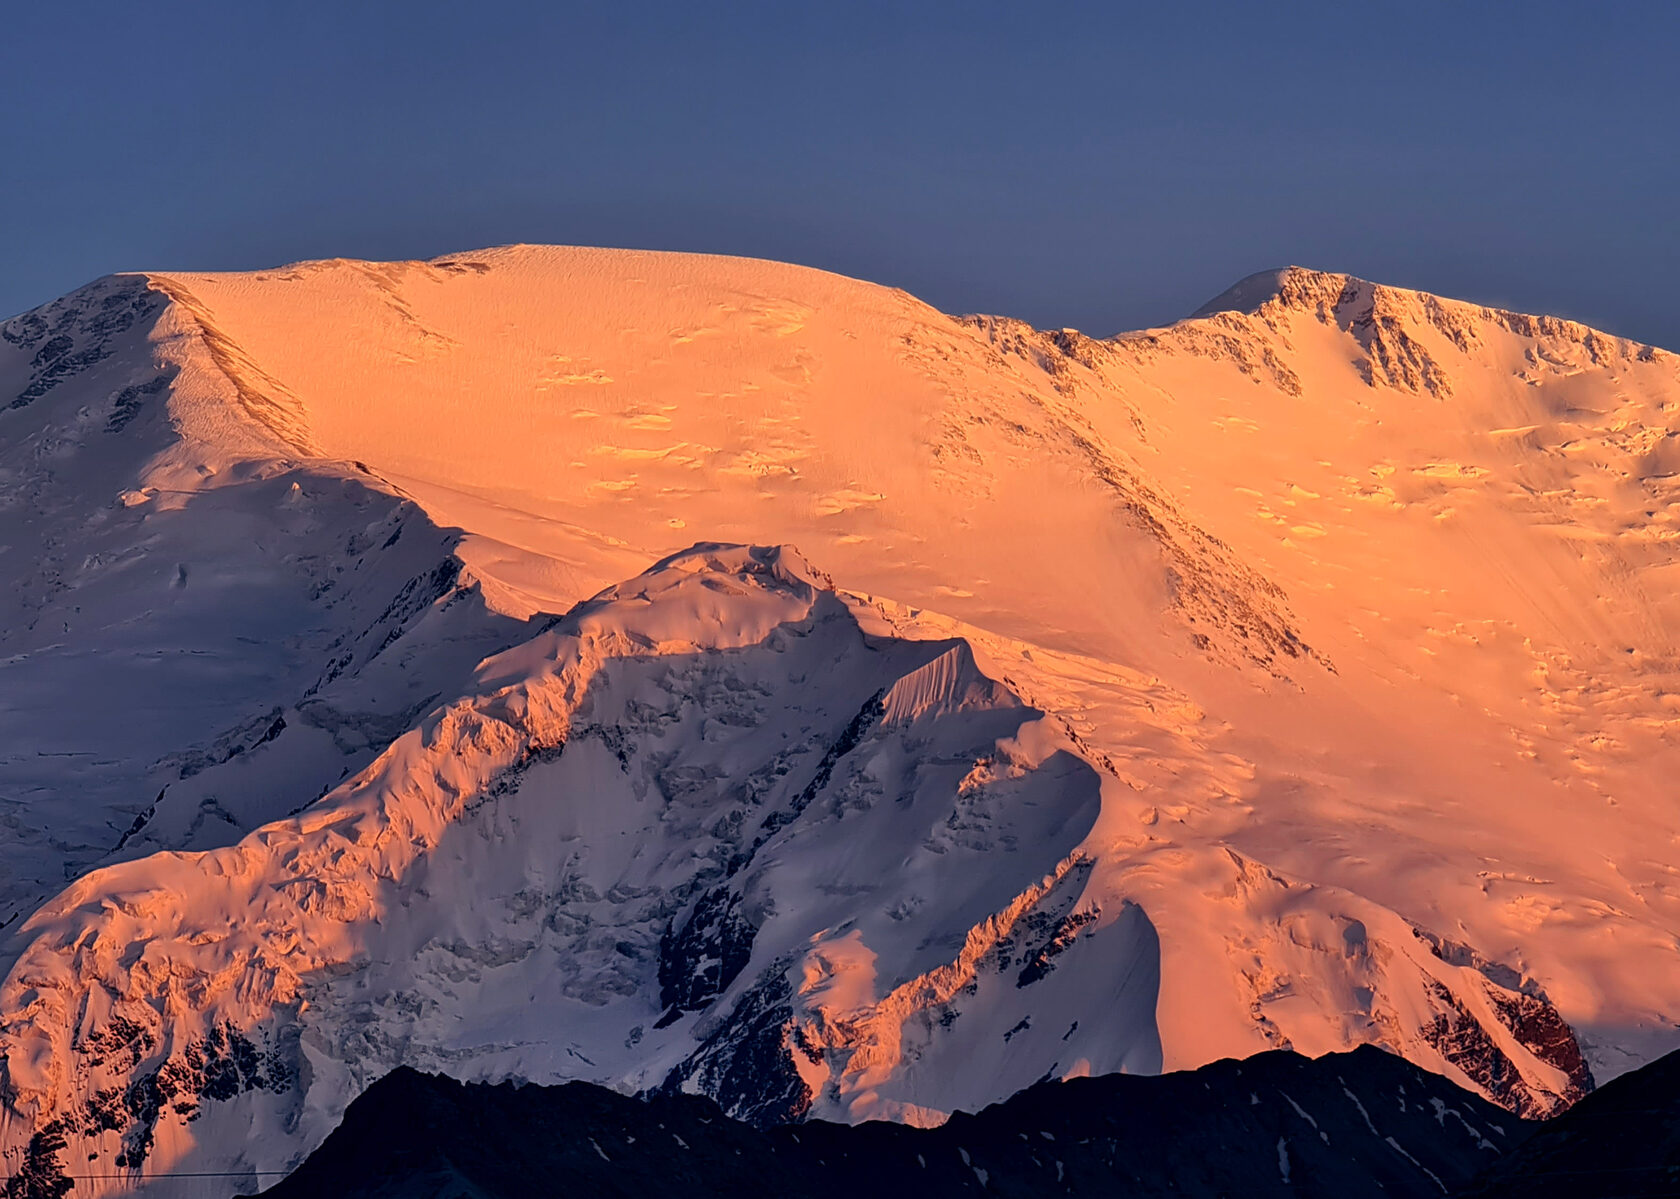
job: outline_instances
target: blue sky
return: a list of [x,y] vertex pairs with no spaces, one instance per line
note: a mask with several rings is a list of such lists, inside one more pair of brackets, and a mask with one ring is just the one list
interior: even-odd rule
[[1661,3],[1156,4],[440,3],[60,3],[14,6],[0,44],[0,313],[20,312],[108,271],[153,268],[239,269],[322,256],[419,257],[518,240],[742,253],[801,262],[904,287],[948,311],[994,311],[1099,334],[1173,320],[1254,269],[1296,262],[1532,311],[1553,311],[1680,350],[1680,307],[1671,299],[1680,258],[1680,5]]

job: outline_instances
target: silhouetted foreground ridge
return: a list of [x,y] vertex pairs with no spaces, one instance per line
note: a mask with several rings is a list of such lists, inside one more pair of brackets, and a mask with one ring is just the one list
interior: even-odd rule
[[1517,1147],[1535,1128],[1447,1081],[1375,1048],[1311,1060],[1282,1051],[1159,1077],[1109,1076],[1043,1083],[976,1115],[958,1114],[942,1127],[927,1130],[879,1122],[852,1127],[816,1122],[760,1130],[728,1118],[708,1099],[683,1095],[637,1100],[585,1083],[556,1086],[473,1085],[399,1068],[350,1105],[342,1126],[291,1177],[263,1194],[272,1199],[332,1194],[361,1199],[524,1199],[531,1196],[733,1196],[745,1193],[806,1197],[1010,1195],[1343,1196],[1437,1196],[1462,1189],[1478,1172]]
[[1678,1051],[1614,1080],[1558,1118],[1543,1125],[1516,1152],[1495,1163],[1466,1195],[1465,1199],[1648,1199],[1680,1195],[1680,1055]]

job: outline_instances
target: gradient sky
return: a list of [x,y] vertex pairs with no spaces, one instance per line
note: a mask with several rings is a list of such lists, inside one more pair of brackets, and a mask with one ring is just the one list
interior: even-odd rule
[[93,4],[56,0],[11,6],[0,39],[0,314],[19,312],[109,271],[152,268],[245,269],[316,256],[419,257],[516,240],[730,252],[797,261],[903,287],[946,310],[999,312],[1098,334],[1172,321],[1253,270],[1295,262],[1530,311],[1557,312],[1680,350],[1680,64],[1680,3],[1150,4],[698,4],[158,2]]

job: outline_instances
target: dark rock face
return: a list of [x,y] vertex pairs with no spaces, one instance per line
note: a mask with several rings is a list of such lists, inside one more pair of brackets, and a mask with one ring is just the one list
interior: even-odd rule
[[1432,954],[1454,965],[1473,968],[1483,976],[1485,993],[1499,1022],[1541,1061],[1562,1071],[1570,1081],[1560,1094],[1528,1084],[1508,1056],[1499,1049],[1488,1032],[1445,988],[1437,987],[1438,1017],[1424,1032],[1446,1058],[1487,1089],[1488,1094],[1508,1109],[1531,1119],[1553,1116],[1595,1089],[1594,1079],[1574,1034],[1537,983],[1505,965],[1486,959],[1472,947],[1418,928],[1413,934],[1430,945]]
[[[160,309],[163,302],[142,276],[112,276],[50,304],[0,324],[0,340],[30,355],[30,382],[4,406],[13,409],[25,407],[43,397],[64,381],[112,356],[114,339]],[[144,396],[161,391],[162,383],[132,388],[120,399],[112,418],[118,429],[128,421]]]
[[[736,885],[726,882],[703,893],[680,923],[674,920],[661,937],[658,972],[662,1004],[667,1010],[654,1027],[666,1027],[685,1013],[703,1011],[723,994],[748,965],[758,929],[742,912],[742,894]],[[739,875],[776,832],[794,821],[829,784],[838,764],[863,741],[884,715],[883,690],[872,695],[825,751],[807,785],[783,807],[772,810],[762,820],[752,842],[732,854],[724,872],[729,880]],[[744,821],[739,813],[725,831],[740,834]],[[751,1007],[750,996],[742,1005]]]
[[66,1150],[67,1143],[61,1127],[55,1122],[33,1134],[15,1173],[6,1182],[0,1192],[4,1199],[62,1199],[74,1189],[73,1180],[66,1176],[60,1155]]
[[1486,960],[1471,947],[1417,929],[1413,934],[1430,944],[1433,955],[1451,963],[1476,969],[1482,975],[1484,992],[1500,1024],[1541,1061],[1562,1071],[1569,1079],[1562,1092],[1555,1092],[1530,1084],[1482,1023],[1442,984],[1432,984],[1437,1011],[1434,1021],[1420,1031],[1449,1061],[1462,1070],[1502,1106],[1527,1118],[1547,1118],[1557,1114],[1595,1089],[1594,1079],[1574,1034],[1539,986],[1507,967]]
[[1548,1109],[1531,1098],[1531,1093],[1515,1063],[1503,1052],[1484,1028],[1446,986],[1430,981],[1429,988],[1437,1006],[1437,1014],[1432,1022],[1421,1029],[1424,1039],[1437,1048],[1446,1060],[1461,1070],[1488,1093],[1523,1115],[1543,1116]]
[[1433,1196],[1454,1193],[1524,1140],[1532,1126],[1398,1058],[1369,1047],[1312,1061],[1284,1051],[1160,1077],[1111,1076],[1041,1084],[976,1115],[957,1115],[937,1130],[876,1123],[853,1127],[816,1123],[758,1129],[725,1117],[708,1099],[667,1093],[644,1102],[580,1082],[558,1087],[468,1085],[399,1069],[352,1104],[340,1129],[291,1177],[264,1194],[275,1199],[331,1194],[352,1199],[443,1199],[447,1196],[683,1196],[688,1199],[759,1194],[818,1199],[910,1195],[923,1199],[963,1196],[1141,1195],[1266,1197]]
[[814,1096],[788,1055],[800,1047],[789,1043],[792,1021],[791,988],[786,975],[791,963],[784,962],[781,969],[772,968],[758,985],[746,992],[693,1053],[673,1069],[659,1090],[666,1095],[678,1095],[691,1086],[715,1098],[729,1117],[762,1128],[799,1120],[809,1111]]
[[736,979],[749,962],[757,929],[739,913],[740,896],[724,885],[704,893],[680,928],[673,926],[661,938],[659,969],[662,1005],[668,1009],[667,1022],[681,1013],[702,1010]]
[[[169,1110],[189,1120],[195,1119],[205,1101],[223,1101],[252,1090],[286,1091],[292,1086],[292,1072],[281,1053],[258,1045],[231,1026],[216,1025],[202,1038],[179,1048],[152,1067],[136,1073],[129,1086],[94,1092],[66,1127],[73,1131],[107,1130],[122,1133],[124,1148],[115,1161],[116,1166],[139,1169],[148,1158],[159,1119]],[[136,1064],[152,1056],[157,1040],[152,1031],[120,1016],[86,1038],[83,1042],[90,1064],[120,1058]]]
[[786,809],[772,813],[764,820],[751,852],[755,853],[769,837],[781,828],[792,823],[829,784],[836,766],[859,745],[884,715],[884,691],[877,693],[868,700],[828,748],[819,762],[811,780]]
[[1563,1071],[1569,1076],[1570,1086],[1564,1098],[1572,1103],[1594,1090],[1595,1082],[1573,1032],[1550,1003],[1542,998],[1522,993],[1499,993],[1490,991],[1490,998],[1501,1020],[1516,1036],[1518,1040],[1541,1060]]
[[106,430],[111,433],[119,433],[140,414],[147,399],[159,395],[168,385],[174,376],[167,374],[162,374],[143,384],[132,385],[122,388],[113,400],[111,414],[107,419]]
[[1679,1051],[1610,1082],[1555,1119],[1543,1125],[1514,1152],[1501,1158],[1464,1194],[1465,1199],[1664,1199],[1680,1194],[1680,1055]]
[[[1034,949],[1030,949],[1026,962],[1017,976],[1016,986],[1023,989],[1048,976],[1055,968],[1054,959],[1073,946],[1083,928],[1095,922],[1100,917],[1100,908],[1092,908],[1071,912],[1054,920],[1048,936]],[[1024,922],[1032,933],[1043,921],[1043,914],[1033,912]],[[1090,869],[1085,867],[1078,871],[1080,882]]]
[[11,1173],[0,1189],[0,1199],[61,1199],[74,1189],[74,1165],[63,1162],[67,1132],[82,1135],[104,1131],[121,1133],[123,1148],[113,1161],[119,1169],[141,1170],[150,1154],[159,1120],[169,1111],[190,1121],[198,1117],[206,1101],[224,1101],[254,1089],[283,1093],[292,1087],[295,1077],[282,1052],[260,1046],[230,1026],[216,1025],[204,1036],[156,1060],[157,1038],[151,1028],[119,1016],[87,1035],[81,1043],[89,1062],[125,1061],[132,1064],[154,1058],[155,1065],[135,1074],[129,1085],[93,1092],[78,1109],[41,1127],[31,1139],[20,1161],[3,1163]]

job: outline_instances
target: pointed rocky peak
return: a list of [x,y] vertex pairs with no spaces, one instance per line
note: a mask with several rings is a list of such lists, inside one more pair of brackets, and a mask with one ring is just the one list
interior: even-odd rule
[[1289,276],[1303,269],[1296,266],[1263,270],[1246,276],[1192,312],[1189,319],[1198,319],[1229,311],[1252,313],[1265,304],[1278,298],[1283,291]]
[[1392,328],[1401,321],[1431,326],[1464,352],[1475,348],[1490,327],[1529,339],[1555,339],[1582,344],[1596,358],[1612,354],[1649,360],[1665,353],[1661,350],[1609,334],[1556,315],[1533,315],[1367,280],[1348,274],[1291,266],[1257,272],[1244,278],[1197,309],[1186,319],[1194,321],[1232,312],[1271,320],[1290,312],[1310,313],[1322,321],[1357,331],[1376,324]]
[[1477,352],[1491,331],[1506,331],[1529,337],[1558,336],[1590,345],[1613,340],[1558,318],[1525,316],[1440,297],[1433,294],[1379,284],[1348,275],[1292,266],[1250,275],[1197,310],[1190,320],[1219,319],[1230,313],[1252,318],[1275,330],[1297,315],[1346,332],[1358,342],[1362,353],[1358,366],[1368,383],[1446,399],[1455,392],[1447,359]]
[[1288,266],[1257,272],[1245,277],[1194,311],[1189,319],[1200,319],[1227,312],[1258,315],[1285,310],[1316,312],[1327,315],[1358,307],[1368,309],[1378,293],[1415,294],[1377,284],[1343,273],[1329,272],[1298,266]]

